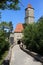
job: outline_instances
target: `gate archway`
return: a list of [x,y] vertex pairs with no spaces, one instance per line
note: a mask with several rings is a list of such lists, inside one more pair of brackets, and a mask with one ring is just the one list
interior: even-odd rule
[[17,44],[20,44],[21,42],[21,40],[19,40],[18,39]]

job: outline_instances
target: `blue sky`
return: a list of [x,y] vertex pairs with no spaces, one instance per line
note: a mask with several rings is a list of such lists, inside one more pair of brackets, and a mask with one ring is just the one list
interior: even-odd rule
[[1,16],[1,18],[2,16],[1,21],[6,21],[7,22],[12,21],[14,29],[15,29],[16,25],[19,23],[24,23],[25,22],[24,17],[25,19],[25,8],[29,5],[27,4],[31,4],[34,9],[36,9],[34,11],[35,23],[42,15],[43,17],[43,0],[20,0],[24,6],[24,8],[20,3],[21,10],[16,11],[12,10],[4,10],[0,12],[2,12]]

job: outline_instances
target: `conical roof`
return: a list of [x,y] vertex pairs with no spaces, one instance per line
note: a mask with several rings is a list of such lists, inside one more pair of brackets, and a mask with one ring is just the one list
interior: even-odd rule
[[34,9],[31,4],[28,4],[27,8],[25,9],[26,11],[29,7],[31,9]]
[[32,8],[32,5],[30,4],[29,3],[27,8]]

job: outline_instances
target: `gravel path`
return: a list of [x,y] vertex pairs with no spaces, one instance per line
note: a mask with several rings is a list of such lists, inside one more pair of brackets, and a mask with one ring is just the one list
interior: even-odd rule
[[26,53],[22,51],[19,47],[19,45],[15,45],[12,49],[12,54],[10,62],[10,65],[43,65],[38,61],[37,61],[32,57]]

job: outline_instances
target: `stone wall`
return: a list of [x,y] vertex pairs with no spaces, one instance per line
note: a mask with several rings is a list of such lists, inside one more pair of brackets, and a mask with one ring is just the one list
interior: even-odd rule
[[25,20],[26,24],[29,24],[34,22],[34,9],[32,8],[33,9],[29,8],[28,8],[25,13]]
[[12,43],[17,44],[18,40],[21,40],[23,36],[23,33],[11,33],[10,36],[9,40],[11,44],[14,44]]
[[21,40],[23,36],[23,34],[21,33],[14,33],[14,40],[17,45],[18,40]]

